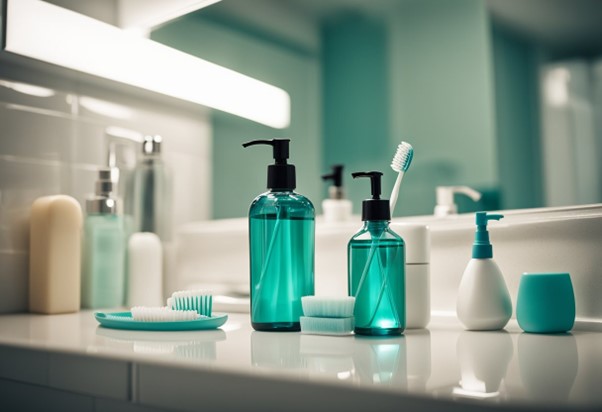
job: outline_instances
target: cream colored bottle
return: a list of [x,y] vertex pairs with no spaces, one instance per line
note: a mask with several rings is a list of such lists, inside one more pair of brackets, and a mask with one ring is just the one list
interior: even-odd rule
[[30,312],[49,314],[76,312],[80,307],[80,274],[82,213],[80,205],[74,198],[64,195],[40,197],[32,205],[30,221],[29,300],[29,308]]

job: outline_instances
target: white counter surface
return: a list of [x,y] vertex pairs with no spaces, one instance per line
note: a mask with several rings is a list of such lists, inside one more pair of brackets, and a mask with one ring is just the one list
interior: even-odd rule
[[91,311],[73,314],[48,316],[26,314],[0,315],[0,405],[21,405],[27,399],[29,409],[36,409],[36,399],[44,410],[55,401],[56,407],[77,402],[77,409],[138,411],[177,410],[430,410],[527,409],[602,410],[602,332],[579,330],[563,335],[539,335],[522,333],[514,322],[501,332],[465,332],[454,318],[435,318],[426,330],[410,330],[401,338],[336,337],[252,331],[248,314],[231,314],[228,321],[220,330],[185,332],[151,332],[116,330],[99,327]]

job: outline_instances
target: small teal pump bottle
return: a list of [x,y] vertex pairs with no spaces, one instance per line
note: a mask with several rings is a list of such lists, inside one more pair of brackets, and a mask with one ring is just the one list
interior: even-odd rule
[[352,237],[348,244],[348,295],[356,297],[354,312],[356,334],[377,336],[400,335],[405,329],[405,247],[403,239],[389,228],[389,223],[391,218],[389,201],[381,198],[381,171],[352,173],[353,178],[366,177],[371,179],[372,198],[362,201],[362,218],[364,225],[362,229]]
[[294,191],[296,184],[295,169],[294,165],[288,164],[290,139],[274,139],[270,140],[257,140],[244,143],[243,147],[261,144],[272,146],[275,163],[268,166],[267,187],[269,191],[260,195],[252,202],[249,212],[250,276],[250,304],[251,322],[254,329],[260,331],[299,331],[302,312],[301,297],[314,294],[314,269],[315,213],[314,208],[310,200]]
[[125,285],[125,246],[126,238],[123,218],[119,211],[118,199],[114,195],[116,186],[111,177],[111,168],[99,169],[99,177],[96,183],[96,189],[95,196],[86,200],[86,214],[83,231],[82,281],[81,286],[82,307],[94,309],[118,307],[124,305]]

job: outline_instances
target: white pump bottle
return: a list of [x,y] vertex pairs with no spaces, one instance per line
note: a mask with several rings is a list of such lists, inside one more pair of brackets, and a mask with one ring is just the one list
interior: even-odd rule
[[332,173],[321,176],[323,180],[333,180],[333,185],[329,187],[329,199],[324,199],[322,202],[322,208],[324,216],[324,222],[328,224],[351,221],[352,215],[352,202],[345,198],[342,185],[343,169],[343,165],[334,165],[332,168]]
[[458,291],[457,304],[457,316],[467,330],[498,330],[504,328],[512,314],[512,302],[505,282],[502,273],[493,258],[492,247],[489,241],[489,235],[487,229],[488,220],[500,220],[504,215],[476,212],[476,219],[477,228],[472,251],[472,257],[463,274]]

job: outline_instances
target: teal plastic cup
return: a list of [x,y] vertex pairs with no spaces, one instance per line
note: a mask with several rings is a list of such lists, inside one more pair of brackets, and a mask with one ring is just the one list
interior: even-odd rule
[[559,333],[566,332],[572,329],[575,319],[575,301],[572,283],[568,273],[523,273],[520,282],[517,301],[516,315],[519,326],[526,332],[533,333]]

